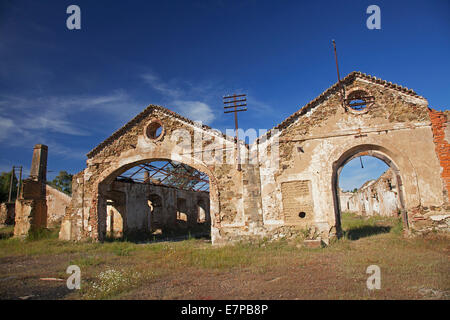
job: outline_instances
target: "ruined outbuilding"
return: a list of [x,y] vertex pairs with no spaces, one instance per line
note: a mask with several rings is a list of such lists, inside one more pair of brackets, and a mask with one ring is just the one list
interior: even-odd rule
[[168,234],[198,233],[209,234],[210,227],[209,193],[204,191],[193,191],[148,183],[139,183],[116,181],[112,183],[111,189],[107,194],[107,234],[113,237],[120,237],[125,234],[129,236]]
[[394,173],[390,168],[377,179],[368,181],[361,186],[355,193],[346,193],[340,197],[341,201],[341,210],[364,216],[388,216],[395,217],[399,215],[401,204],[400,206],[396,183],[394,183],[395,179]]
[[[379,158],[391,168],[392,182],[398,193],[398,209],[403,219],[406,232],[412,234],[433,230],[439,224],[441,230],[449,231],[450,208],[449,204],[450,182],[449,114],[429,109],[427,100],[409,89],[359,72],[352,72],[341,81],[342,86],[335,84],[249,146],[211,128],[194,122],[163,107],[151,105],[87,154],[87,167],[73,178],[73,196],[62,223],[60,240],[80,240],[88,238],[103,241],[107,235],[109,197],[116,188],[116,180],[122,173],[139,164],[162,160],[174,160],[201,171],[209,177],[209,208],[211,223],[211,237],[214,245],[242,240],[295,236],[300,230],[310,229],[314,237],[326,242],[341,233],[338,181],[340,171],[347,162],[358,156],[367,155]],[[243,156],[242,171],[238,169],[233,151],[237,148]]]

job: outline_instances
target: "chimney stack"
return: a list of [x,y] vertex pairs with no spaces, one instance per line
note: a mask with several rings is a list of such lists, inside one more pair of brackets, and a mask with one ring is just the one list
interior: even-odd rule
[[38,181],[44,183],[46,182],[47,159],[48,152],[48,148],[46,145],[38,144],[34,147],[32,162],[30,172],[30,178],[35,181]]

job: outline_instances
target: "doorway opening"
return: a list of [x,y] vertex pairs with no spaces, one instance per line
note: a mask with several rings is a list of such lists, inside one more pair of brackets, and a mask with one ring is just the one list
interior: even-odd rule
[[388,232],[394,227],[408,229],[407,216],[405,210],[401,175],[396,164],[383,152],[382,148],[374,148],[370,146],[361,146],[347,152],[334,164],[333,177],[333,195],[336,219],[336,230],[338,237],[346,236],[351,239],[356,239],[375,234]]
[[114,178],[107,188],[106,197],[107,236],[142,241],[173,240],[181,240],[192,237],[210,239],[211,231],[209,180],[208,175],[183,163],[170,160],[159,160],[142,162],[124,170]]

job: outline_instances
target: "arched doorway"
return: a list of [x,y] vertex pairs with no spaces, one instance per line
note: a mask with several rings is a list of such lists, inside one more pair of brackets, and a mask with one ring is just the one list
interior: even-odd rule
[[337,236],[340,237],[343,235],[342,224],[341,225],[342,211],[339,190],[339,177],[342,170],[347,163],[356,158],[364,156],[370,156],[378,159],[384,162],[392,171],[394,179],[393,179],[392,183],[394,183],[398,193],[398,203],[404,229],[409,230],[405,203],[403,183],[401,173],[398,166],[389,155],[389,151],[382,147],[377,145],[358,145],[348,150],[342,154],[338,160],[333,163],[332,180],[332,185],[333,201],[335,216],[335,223]]
[[[168,159],[152,159],[133,163],[122,167],[109,174],[99,185],[98,205],[99,233],[104,236],[111,233],[111,223],[104,223],[102,218],[111,216],[104,212],[112,204],[120,204],[115,208],[127,219],[123,219],[123,234],[127,239],[142,241],[156,239],[166,239],[181,238],[185,236],[211,236],[211,212],[210,203],[215,200],[210,200],[210,178],[207,174],[184,163]],[[208,217],[209,224],[199,223],[198,218],[198,202],[204,203],[205,213]],[[106,200],[108,201],[106,206],[102,205]]]

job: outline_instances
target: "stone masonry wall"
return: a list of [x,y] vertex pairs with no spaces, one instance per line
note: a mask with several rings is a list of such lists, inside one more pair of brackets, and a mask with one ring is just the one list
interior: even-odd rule
[[[201,226],[206,226],[206,230],[209,234],[211,221],[210,216],[209,192],[201,191],[197,192],[162,186],[145,183],[135,183],[114,181],[111,188],[112,199],[118,192],[123,194],[124,204],[119,200],[111,199],[112,201],[107,207],[108,216],[110,219],[107,230],[118,234],[122,233],[149,233],[154,232],[159,229],[163,231],[172,230],[183,230],[199,228]],[[122,216],[118,219],[117,215],[111,217],[111,209],[113,214],[118,213]],[[180,199],[183,204],[183,208],[179,207]],[[204,213],[204,219],[198,214]],[[115,222],[122,221],[122,226]],[[204,208],[204,212],[199,207],[201,206]],[[111,224],[113,227],[111,231]]]
[[[346,94],[343,98],[339,86],[335,84],[248,147],[244,143],[236,144],[234,140],[208,127],[197,124],[165,108],[151,105],[89,153],[86,169],[74,176],[72,201],[66,212],[60,235],[60,239],[77,240],[88,238],[103,240],[107,229],[107,201],[113,181],[117,176],[140,163],[169,159],[183,163],[207,174],[210,179],[211,236],[214,245],[250,239],[273,238],[295,234],[306,228],[326,242],[338,233],[340,217],[336,181],[341,168],[353,157],[359,155],[373,155],[385,161],[395,172],[396,179],[401,181],[398,192],[403,212],[414,230],[422,230],[419,219],[433,220],[439,207],[440,216],[449,211],[445,206],[444,187],[441,175],[441,161],[436,154],[432,126],[427,100],[413,91],[380,79],[354,71],[341,81]],[[196,135],[204,136],[201,141],[204,150],[219,142],[222,149],[257,151],[256,163],[244,163],[240,172],[235,163],[227,162],[227,154],[214,154],[212,161],[200,153],[189,151],[194,144]],[[374,98],[364,110],[358,111],[343,107],[343,99],[358,90]],[[163,134],[156,139],[149,139],[146,133],[153,120],[163,125]],[[188,130],[188,137],[176,136],[178,129]],[[277,161],[270,161],[274,154]],[[430,216],[425,210],[430,209]]]
[[56,189],[49,185],[46,185],[46,191],[47,213],[47,227],[50,228],[58,226],[61,222],[65,214],[65,210],[71,201],[71,196],[68,195]]
[[348,211],[359,215],[368,216],[378,215],[383,216],[398,216],[400,208],[398,201],[398,190],[395,182],[395,178],[391,169],[389,169],[376,180],[373,180],[366,183],[359,189],[349,197],[346,201],[342,203],[341,210],[343,211]]

